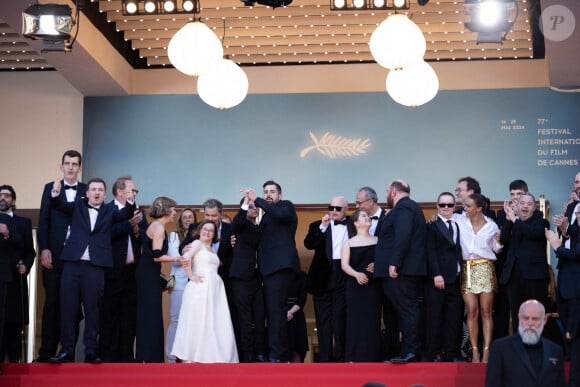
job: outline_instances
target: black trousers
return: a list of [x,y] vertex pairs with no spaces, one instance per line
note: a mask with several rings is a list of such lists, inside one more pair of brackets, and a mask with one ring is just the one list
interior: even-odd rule
[[[42,281],[45,293],[45,300],[43,308],[42,320],[41,343],[39,351],[39,359],[46,362],[50,357],[55,356],[60,340],[60,285],[62,273],[62,265],[53,262],[53,269],[42,268]],[[53,256],[53,261],[59,259]]]
[[290,269],[283,269],[263,277],[264,285],[264,293],[268,323],[268,334],[269,356],[271,360],[288,360],[287,305],[287,301],[292,283],[296,277],[295,272]]
[[517,267],[514,267],[509,281],[506,286],[506,291],[511,314],[513,332],[517,332],[519,323],[518,314],[521,304],[528,299],[535,299],[546,305],[546,301],[548,293],[548,279],[538,279],[532,280],[522,278]]
[[321,294],[313,296],[314,307],[318,341],[319,347],[319,361],[324,362],[336,361],[340,362],[344,361],[346,329],[346,302],[345,287],[341,286],[336,288],[327,290]]
[[405,276],[399,275],[397,279],[387,278],[383,279],[383,289],[385,293],[393,303],[399,315],[399,325],[403,336],[401,346],[401,355],[404,356],[410,353],[418,357],[420,356],[420,352],[421,344],[419,335],[421,312],[419,299],[422,295],[423,279],[417,276]]
[[255,360],[256,355],[264,355],[267,349],[266,344],[265,312],[264,295],[260,274],[256,273],[250,280],[244,280],[237,278],[231,278],[231,295],[235,308],[232,312],[237,316],[233,319],[237,343],[240,362],[251,362]]
[[456,358],[460,358],[459,353],[461,342],[462,324],[463,318],[464,304],[460,287],[460,276],[456,281],[449,284],[446,283],[444,290],[436,289],[431,278],[426,280],[425,289],[426,321],[426,357],[430,361],[441,355],[443,361],[451,361]]

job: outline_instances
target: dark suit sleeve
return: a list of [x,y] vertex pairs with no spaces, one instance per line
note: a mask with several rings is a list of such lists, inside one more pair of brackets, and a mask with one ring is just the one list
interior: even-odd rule
[[435,227],[435,223],[431,223],[427,226],[426,245],[426,249],[428,268],[428,272],[431,277],[442,275],[441,270],[439,266],[439,261],[437,256],[437,252],[435,244],[435,234],[436,232]]
[[508,244],[511,240],[512,236],[512,231],[514,227],[514,222],[512,222],[506,219],[506,220],[500,232],[500,239],[499,243],[504,246]]
[[51,200],[51,196],[50,192],[52,188],[52,183],[50,183],[45,185],[41,200],[40,213],[39,211],[38,232],[37,234],[38,238],[38,244],[41,251],[49,248],[49,230],[50,220]]
[[244,210],[240,208],[236,215],[234,217],[232,221],[232,234],[236,235],[237,234],[243,230],[246,222],[247,216],[247,210]]
[[549,229],[550,225],[548,221],[540,217],[540,218],[533,219],[529,222],[524,222],[518,219],[517,218],[514,224],[514,228],[518,229],[523,237],[528,239],[537,240],[545,240],[545,228]]
[[320,226],[321,222],[317,221],[310,224],[308,232],[304,240],[304,245],[306,249],[310,250],[314,250],[319,246],[321,242],[324,242],[324,238],[325,234],[320,230]]
[[283,223],[297,221],[297,215],[293,204],[289,201],[285,200],[281,200],[275,204],[271,204],[265,200],[261,198],[257,198],[255,201],[255,205],[260,208],[261,208],[267,213],[277,222]]
[[485,387],[502,387],[503,383],[502,376],[504,372],[503,365],[503,352],[501,349],[505,344],[496,342],[491,346],[491,350],[489,360],[486,369]]
[[411,240],[413,226],[414,212],[409,208],[405,207],[401,207],[397,212],[392,214],[396,217],[392,220],[397,226],[393,228],[394,234],[392,248],[392,255],[389,259],[389,265],[401,267],[403,259],[407,254],[412,241]]
[[32,233],[32,224],[30,219],[26,218],[20,218],[23,219],[22,223],[22,227],[24,235],[23,246],[22,254],[20,258],[23,262],[27,270],[27,274],[29,273],[32,266],[33,266],[34,260],[36,256],[36,252],[34,248],[34,245]]

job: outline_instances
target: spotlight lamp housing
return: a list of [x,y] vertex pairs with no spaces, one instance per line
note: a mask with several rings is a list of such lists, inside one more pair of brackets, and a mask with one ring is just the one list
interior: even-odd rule
[[198,14],[200,11],[200,4],[199,0],[122,0],[122,11],[124,16],[143,15],[168,14]]
[[22,34],[31,39],[62,41],[70,39],[74,22],[71,9],[68,5],[54,4],[34,4],[25,9],[22,14]]
[[330,0],[330,7],[331,11],[358,10],[408,10],[410,7],[410,0]]
[[273,7],[271,8],[283,7],[287,6],[292,3],[293,0],[241,0],[242,3],[246,6],[255,6],[256,2],[259,4],[266,6]]
[[484,43],[502,43],[505,39],[507,34],[512,28],[518,16],[518,5],[516,0],[465,0],[464,6],[466,13],[470,18],[470,22],[465,23],[465,27],[471,31],[477,33],[477,44]]

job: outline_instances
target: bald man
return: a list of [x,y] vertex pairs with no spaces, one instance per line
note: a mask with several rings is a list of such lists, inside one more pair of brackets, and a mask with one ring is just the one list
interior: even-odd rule
[[544,307],[538,300],[527,300],[520,305],[518,316],[519,321],[518,332],[513,335],[499,339],[493,342],[491,349],[490,358],[486,371],[486,387],[542,387],[546,386],[557,387],[565,387],[565,381],[563,351],[559,345],[541,337],[547,318]]

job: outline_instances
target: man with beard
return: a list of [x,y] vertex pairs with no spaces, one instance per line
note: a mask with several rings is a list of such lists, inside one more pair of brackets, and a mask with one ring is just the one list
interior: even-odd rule
[[538,300],[527,300],[520,306],[518,316],[519,320],[518,333],[511,336],[502,338],[493,342],[489,361],[486,371],[486,387],[500,387],[541,386],[565,387],[564,361],[562,348],[556,344],[541,337],[542,332],[547,319],[543,305]]
[[240,191],[259,208],[263,210],[264,214],[259,225],[258,266],[263,277],[264,293],[268,323],[269,362],[277,362],[288,360],[287,304],[288,296],[300,267],[298,255],[295,243],[295,236],[298,220],[295,208],[292,202],[282,199],[282,190],[280,184],[270,180],[263,184],[263,198],[258,198],[253,189],[244,188]]
[[36,255],[33,244],[31,219],[18,216],[14,213],[16,206],[16,193],[11,185],[0,185],[0,350],[0,364],[7,355],[9,362],[17,362],[21,361],[22,337],[23,326],[28,323],[28,287],[26,276],[33,264]]
[[422,210],[416,202],[410,199],[410,186],[402,180],[393,180],[387,188],[387,206],[392,209],[378,226],[378,242],[375,250],[374,263],[374,277],[382,279],[383,292],[393,303],[399,315],[400,328],[403,336],[400,356],[390,359],[395,363],[404,363],[414,361],[419,361],[421,343],[419,338],[421,311],[421,307],[418,301],[422,293],[423,279],[427,274],[427,262],[425,250],[426,234],[426,223]]
[[506,216],[506,224],[501,228],[500,244],[508,247],[506,259],[499,282],[506,286],[507,296],[511,313],[513,330],[517,330],[518,322],[518,309],[522,302],[528,299],[536,299],[545,304],[547,295],[547,289],[550,278],[546,252],[546,239],[544,230],[549,228],[549,222],[543,219],[543,214],[536,210],[535,198],[531,193],[527,192],[520,196],[514,208],[507,202],[503,203]]

